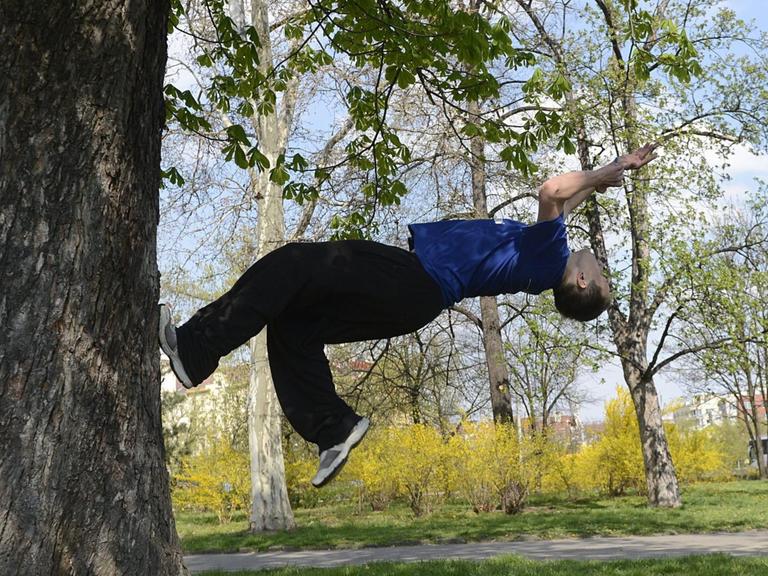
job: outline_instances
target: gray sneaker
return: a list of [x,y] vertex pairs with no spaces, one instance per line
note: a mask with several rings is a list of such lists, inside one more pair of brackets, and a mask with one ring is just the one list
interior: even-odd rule
[[345,441],[321,452],[319,457],[320,461],[319,468],[315,476],[312,478],[311,482],[317,489],[331,481],[341,470],[346,462],[350,452],[364,437],[369,427],[370,421],[366,418],[362,418],[354,427]]
[[179,356],[175,325],[173,324],[170,307],[165,304],[160,304],[160,311],[159,334],[160,346],[164,353],[168,356],[172,370],[180,382],[188,389],[193,388],[195,385],[188,376]]

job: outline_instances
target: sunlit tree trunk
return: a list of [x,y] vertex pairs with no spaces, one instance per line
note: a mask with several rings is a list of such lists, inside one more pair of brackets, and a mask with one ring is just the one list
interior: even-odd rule
[[[292,529],[295,524],[287,493],[281,435],[280,409],[275,394],[267,357],[266,332],[262,331],[251,343],[251,364],[248,399],[248,424],[252,490],[252,506],[249,525],[251,531]],[[256,258],[260,258],[283,244],[285,240],[285,231],[282,188],[269,180],[269,172],[251,173],[251,187],[257,197],[259,213],[256,252]],[[296,79],[283,94],[282,106],[272,114],[255,115],[252,120],[260,150],[269,160],[272,168],[285,149],[293,117],[296,94]],[[267,73],[272,64],[273,57],[269,31],[269,4],[261,0],[252,0],[250,4],[250,17],[262,43],[259,52],[261,72]],[[232,16],[247,14],[241,0],[231,0]]]

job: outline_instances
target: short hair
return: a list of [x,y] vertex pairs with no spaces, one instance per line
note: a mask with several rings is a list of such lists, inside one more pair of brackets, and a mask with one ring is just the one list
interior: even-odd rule
[[565,317],[584,322],[597,318],[608,308],[611,302],[611,296],[602,294],[600,288],[594,280],[590,281],[586,288],[581,289],[575,284],[563,280],[560,285],[553,289],[555,304],[558,311]]

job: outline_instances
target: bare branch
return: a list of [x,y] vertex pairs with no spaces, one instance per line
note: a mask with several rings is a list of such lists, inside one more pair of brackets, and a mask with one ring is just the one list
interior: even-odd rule
[[470,320],[477,327],[482,330],[483,324],[481,319],[476,315],[467,309],[460,306],[454,305],[449,309],[457,312],[461,314]]

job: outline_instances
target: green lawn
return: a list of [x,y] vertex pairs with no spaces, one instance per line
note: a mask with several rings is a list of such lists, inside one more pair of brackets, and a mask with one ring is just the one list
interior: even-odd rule
[[175,517],[185,553],[280,549],[321,549],[460,541],[513,540],[526,537],[549,538],[600,535],[639,535],[768,529],[768,482],[741,481],[719,484],[703,484],[686,488],[683,493],[684,505],[679,510],[649,509],[643,497],[627,497],[611,499],[590,499],[573,502],[562,499],[532,499],[531,505],[522,515],[508,516],[502,513],[474,514],[463,505],[447,505],[427,517],[415,518],[405,506],[395,506],[385,512],[368,512],[358,515],[350,505],[327,506],[295,511],[297,529],[289,532],[266,534],[248,534],[246,517],[241,516],[229,524],[219,525],[213,515],[180,513]]
[[768,574],[768,558],[733,558],[722,554],[674,559],[596,562],[566,561],[545,562],[527,560],[514,556],[508,556],[480,562],[456,561],[437,561],[418,563],[380,563],[331,569],[309,568],[290,568],[253,572],[205,572],[205,576],[354,576],[359,575],[376,576],[508,576],[512,574],[519,576],[666,576],[674,575],[687,576],[754,576]]

